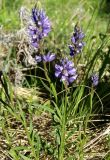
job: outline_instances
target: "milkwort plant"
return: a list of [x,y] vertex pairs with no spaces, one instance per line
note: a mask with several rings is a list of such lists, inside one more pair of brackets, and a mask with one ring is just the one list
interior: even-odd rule
[[[55,138],[56,137],[55,143],[54,145],[56,146],[53,152],[53,157],[62,160],[64,159],[69,139],[74,131],[69,129],[71,126],[70,122],[74,123],[77,114],[81,110],[86,113],[83,120],[85,121],[90,117],[85,118],[86,115],[88,111],[92,111],[92,104],[93,103],[90,103],[90,107],[91,109],[89,109],[85,112],[84,104],[81,106],[80,102],[81,102],[84,96],[85,89],[89,88],[89,92],[88,94],[91,98],[91,102],[92,100],[94,92],[93,89],[91,91],[91,87],[86,87],[82,82],[78,83],[78,79],[80,75],[78,75],[77,64],[74,63],[74,56],[81,53],[85,44],[83,41],[83,39],[85,36],[82,30],[78,24],[74,26],[74,32],[71,38],[71,45],[69,45],[70,53],[70,54],[67,53],[66,55],[54,53],[51,50],[45,49],[44,45],[45,39],[49,34],[51,30],[51,23],[45,12],[41,9],[34,7],[32,10],[30,22],[27,28],[28,28],[28,34],[30,41],[29,45],[31,45],[35,50],[35,54],[34,52],[33,57],[35,60],[37,67],[42,69],[43,70],[42,75],[37,75],[40,73],[36,71],[37,76],[36,80],[38,76],[43,78],[47,78],[48,84],[40,78],[41,83],[47,90],[50,94],[51,96],[49,97],[51,104],[53,112],[52,114],[55,125],[56,131],[54,137]],[[82,154],[83,147],[84,143],[80,148],[81,152],[80,154]],[[97,83],[98,84],[98,82],[96,82],[92,77],[93,83],[93,85]],[[83,128],[85,128],[87,124],[84,124]],[[70,143],[70,146],[74,144],[75,143]],[[81,158],[84,155],[80,155]],[[88,96],[87,99],[89,99]],[[83,78],[82,81],[83,83]],[[61,86],[63,87],[58,87]],[[60,88],[59,90],[57,89]]]
[[[85,45],[83,41],[85,35],[81,28],[78,24],[75,25],[73,34],[71,37],[71,43],[68,47],[70,52],[65,55],[60,53],[60,55],[45,47],[46,39],[52,29],[51,23],[44,10],[37,7],[33,7],[31,14],[28,18],[28,22],[26,27],[26,31],[28,36],[29,41],[29,45],[33,48],[33,53],[30,53],[35,62],[34,67],[36,67],[36,79],[39,83],[37,84],[47,89],[46,90],[47,94],[50,101],[50,105],[45,107],[44,105],[44,110],[48,111],[52,114],[54,126],[55,126],[53,136],[55,140],[53,144],[51,141],[51,151],[52,157],[61,160],[63,160],[66,153],[68,156],[68,147],[75,151],[73,152],[79,154],[80,159],[83,159],[83,148],[86,141],[86,133],[87,121],[92,111],[93,103],[93,98],[95,91],[96,86],[98,85],[99,80],[96,75],[92,75],[91,80],[91,85],[87,86],[84,79],[80,76],[79,67],[78,69],[79,64],[75,60],[78,54],[81,54]],[[78,138],[72,142],[71,139],[76,130],[80,131],[80,127],[83,128],[83,133],[79,133]],[[79,124],[76,119],[83,120],[83,124]],[[46,144],[41,147],[45,150]],[[76,145],[77,140],[80,146]],[[76,127],[71,125],[76,124]],[[45,80],[42,79],[47,79],[47,83]],[[48,149],[49,153],[49,147]]]
[[[23,125],[31,148],[26,148],[28,151],[27,155],[31,152],[30,156],[19,154],[21,158],[26,159],[28,156],[28,159],[34,158],[35,159],[41,159],[41,155],[44,154],[45,160],[47,155],[51,155],[51,159],[57,159],[62,160],[66,158],[73,158],[84,160],[84,147],[87,141],[86,134],[86,129],[88,124],[88,120],[91,115],[93,107],[93,99],[95,94],[98,97],[101,104],[103,106],[99,97],[96,91],[100,80],[98,75],[90,73],[85,76],[87,70],[91,67],[91,63],[87,64],[86,68],[79,68],[79,64],[75,60],[79,54],[81,54],[85,45],[83,39],[85,36],[82,30],[79,25],[75,25],[73,34],[71,38],[71,43],[69,46],[69,53],[65,54],[57,54],[57,51],[49,48],[45,48],[46,39],[52,30],[51,23],[44,10],[37,7],[33,7],[31,14],[27,17],[27,21],[26,31],[28,38],[28,44],[32,49],[30,55],[34,61],[34,65],[32,66],[36,69],[35,74],[35,78],[34,80],[38,81],[37,85],[44,89],[48,96],[49,102],[47,101],[43,104],[37,104],[33,107],[33,103],[29,109],[30,127],[29,125],[30,131],[28,131],[27,123],[26,118],[29,118],[23,110],[21,105],[19,104],[16,113],[20,112],[20,115],[14,113],[12,109],[15,108],[11,102],[12,107],[10,110],[10,105],[7,104],[9,112],[19,120]],[[34,130],[33,124],[33,108],[37,106],[41,109],[50,113],[52,118],[52,124],[53,126],[51,132],[52,138],[49,142],[44,139],[46,138],[41,136],[39,132],[36,134]],[[10,155],[15,159],[19,158],[17,154],[20,148],[10,150]],[[11,148],[10,138],[8,137],[9,141],[9,145]],[[31,76],[33,76],[30,68],[26,68],[30,70]],[[95,55],[92,59],[94,60]],[[79,134],[76,136],[77,132]]]

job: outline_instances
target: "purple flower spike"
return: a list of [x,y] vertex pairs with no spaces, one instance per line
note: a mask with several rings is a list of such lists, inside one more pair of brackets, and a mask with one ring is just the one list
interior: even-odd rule
[[71,45],[69,45],[70,52],[70,56],[74,56],[76,52],[75,49],[75,47]]
[[28,28],[29,32],[29,36],[31,37],[31,44],[36,48],[40,47],[39,46],[40,40],[41,40],[45,37],[49,35],[47,34],[51,31],[51,27],[50,22],[48,18],[43,10],[40,10],[36,8],[33,8],[32,11],[32,16],[31,14],[32,19],[30,24]]
[[74,63],[71,61],[69,61],[66,57],[64,60],[63,58],[60,62],[60,65],[56,64],[55,67],[55,76],[61,79],[59,80],[61,81],[65,81],[67,84],[68,85],[74,81],[75,81],[77,77],[76,70],[74,67]]
[[41,62],[42,61],[42,57],[41,56],[37,56],[36,54],[35,58],[36,62]]
[[84,37],[85,36],[81,29],[82,28],[80,28],[76,25],[74,29],[74,32],[72,38],[71,36],[71,40],[72,44],[70,45],[69,46],[70,51],[70,55],[73,56],[76,54],[80,53],[82,50],[84,46],[84,42],[82,42],[82,40]]
[[45,62],[49,62],[53,61],[56,57],[56,55],[55,54],[51,54],[50,51],[47,55],[43,55],[43,59]]
[[97,74],[93,74],[91,77],[91,80],[94,87],[98,85],[99,81],[99,76]]

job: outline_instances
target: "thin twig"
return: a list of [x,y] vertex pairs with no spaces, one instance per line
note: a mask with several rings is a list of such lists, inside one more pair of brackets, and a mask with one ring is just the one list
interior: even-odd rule
[[[92,148],[93,148],[93,146],[97,144],[100,140],[102,138],[103,138],[110,133],[110,126],[108,126],[106,130],[101,133],[100,134],[100,135],[96,137],[89,142],[84,146],[85,152],[86,152]],[[86,150],[86,148],[87,148],[87,149]]]

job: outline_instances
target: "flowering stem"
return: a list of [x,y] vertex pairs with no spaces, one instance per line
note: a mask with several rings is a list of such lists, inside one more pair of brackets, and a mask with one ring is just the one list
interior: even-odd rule
[[45,76],[48,81],[50,85],[50,87],[52,90],[53,96],[55,97],[56,103],[57,101],[57,95],[56,90],[52,82],[51,81],[51,80],[48,75],[48,70],[47,69],[46,62],[43,62],[45,73],[44,71],[45,75]]
[[59,152],[59,160],[63,160],[64,158],[64,153],[65,149],[64,151],[65,145],[65,139],[66,127],[66,123],[67,113],[66,115],[67,111],[67,94],[68,92],[67,87],[65,84],[66,93],[64,97],[64,102],[62,106],[62,120],[61,133],[61,142]]
[[59,152],[59,160],[63,160],[64,153],[65,139],[66,125],[66,117],[65,113],[66,113],[65,105],[63,105],[62,110],[63,111],[62,122],[61,135],[61,142]]
[[91,91],[89,92],[91,92],[90,97],[90,113],[92,110],[92,106],[93,104],[92,99],[93,101],[94,90],[92,85]]

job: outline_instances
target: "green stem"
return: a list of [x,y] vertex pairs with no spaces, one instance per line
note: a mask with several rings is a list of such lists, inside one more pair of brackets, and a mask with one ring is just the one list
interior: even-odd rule
[[52,82],[51,81],[51,80],[48,75],[48,72],[47,67],[45,62],[43,62],[45,72],[45,76],[48,81],[50,85],[50,87],[52,90],[53,95],[56,101],[57,104],[57,95],[56,90]]
[[59,160],[63,160],[64,154],[65,140],[66,124],[65,117],[66,119],[65,112],[65,106],[63,106],[64,114],[63,112],[62,121],[61,135],[61,141],[59,153]]
[[64,100],[64,102],[62,108],[62,120],[61,133],[61,142],[59,152],[59,160],[63,160],[64,158],[65,144],[65,139],[66,127],[66,123],[67,113],[66,115],[67,111],[67,96],[68,90],[66,85],[65,84],[66,93],[63,100]]
[[[18,105],[19,108],[19,110],[21,117],[19,117],[19,118],[24,127],[25,132],[26,133],[30,145],[32,150],[32,153],[35,159],[35,160],[39,160],[39,158],[37,158],[36,151],[35,152],[34,143],[32,141],[30,136],[30,132],[29,133],[28,126],[27,125],[26,119],[23,111],[21,105]],[[22,117],[22,118],[21,118]]]
[[90,100],[90,114],[92,111],[93,101],[92,103],[93,99],[94,92],[93,85],[91,89]]
[[39,160],[38,156],[36,154],[34,146],[30,137],[30,134],[27,128],[27,126],[26,121],[23,123],[26,134],[29,142],[31,146],[33,155],[35,159],[35,160]]

